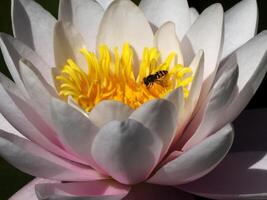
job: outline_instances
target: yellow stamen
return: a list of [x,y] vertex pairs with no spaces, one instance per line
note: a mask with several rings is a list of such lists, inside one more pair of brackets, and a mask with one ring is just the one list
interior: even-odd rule
[[[144,48],[143,54],[137,77],[134,76],[133,66],[134,54],[132,49],[128,43],[125,43],[121,53],[116,47],[112,53],[105,44],[99,47],[99,53],[98,57],[95,53],[90,52],[85,49],[81,49],[81,51],[88,63],[88,72],[86,72],[71,59],[68,59],[66,64],[61,71],[60,75],[56,77],[60,87],[58,92],[61,97],[66,98],[70,95],[84,110],[88,112],[98,103],[103,100],[116,100],[128,105],[135,109],[147,101],[157,98],[162,98],[178,87],[183,87],[185,98],[189,95],[188,86],[193,81],[192,70],[188,67],[177,64],[172,66],[176,56],[176,53],[171,53],[164,62],[160,63],[161,57],[160,52],[155,48]],[[149,85],[144,82],[145,78],[149,79]]]

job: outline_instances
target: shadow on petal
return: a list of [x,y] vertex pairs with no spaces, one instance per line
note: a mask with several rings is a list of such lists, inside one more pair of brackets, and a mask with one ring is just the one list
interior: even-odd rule
[[130,191],[130,193],[124,198],[122,200],[170,200],[194,200],[194,197],[191,195],[183,192],[178,189],[173,187],[156,185],[150,184],[141,184],[134,186]]

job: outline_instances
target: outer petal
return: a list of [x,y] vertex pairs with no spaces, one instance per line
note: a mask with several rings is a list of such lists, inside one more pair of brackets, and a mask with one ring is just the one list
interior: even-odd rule
[[161,26],[165,23],[170,21],[174,23],[175,23],[176,31],[177,34],[179,39],[181,40],[190,26],[191,25],[190,18],[189,6],[188,5],[187,0],[163,0],[165,1],[159,0],[142,0],[139,5],[140,7],[144,12],[147,18],[152,24],[152,25],[157,27],[157,28]]
[[130,187],[114,182],[110,180],[106,180],[104,181],[81,182],[66,183],[44,184],[40,184],[36,186],[36,193],[39,200],[53,199],[54,200],[66,200],[64,199],[73,200],[119,200],[126,196],[130,188]]
[[92,0],[62,0],[60,1],[59,12],[59,20],[72,23],[75,27],[82,35],[86,43],[87,49],[91,51],[95,51],[96,47],[96,38],[100,22],[102,18],[104,11],[100,4]]
[[30,182],[21,189],[11,197],[10,196],[9,200],[38,200],[35,191],[35,186],[38,184],[51,183],[55,183],[56,181],[45,179],[40,178],[36,178]]
[[37,3],[31,0],[12,0],[12,14],[13,30],[15,37],[30,47],[38,53],[51,67],[55,66],[54,58],[53,39],[53,32],[56,20],[52,15],[45,10]]
[[99,166],[111,176],[115,179],[122,183],[127,184],[133,184],[141,182],[145,180],[150,174],[157,163],[163,146],[162,141],[152,133],[145,127],[140,123],[134,120],[130,119],[124,122],[113,121],[105,125],[100,131],[95,138],[92,148],[92,153],[93,157]]
[[218,62],[220,58],[221,52],[223,32],[223,10],[221,4],[214,4],[205,10],[191,27],[182,41],[181,45],[185,61],[185,65],[188,65],[192,60],[197,52],[201,49],[203,49],[205,54],[204,61],[204,75],[203,80],[205,80],[202,90],[201,97],[201,101],[205,99],[213,83],[217,70]]
[[24,98],[19,91],[14,83],[2,75],[0,78],[0,96],[2,100],[0,103],[0,111],[3,116],[21,133],[26,137],[37,144],[48,150],[53,152],[58,155],[65,157],[72,160],[78,161],[76,158],[67,153],[55,144],[58,144],[56,139],[54,135],[51,135],[53,132],[40,117],[32,107],[32,106],[27,103]]
[[83,38],[74,28],[70,23],[66,22],[57,22],[54,32],[54,42],[55,58],[56,66],[60,69],[66,65],[68,59],[73,59],[77,65],[83,69],[87,72],[88,68],[87,64],[85,59],[80,51],[81,49],[85,47],[85,42]]
[[61,158],[54,155],[41,148],[29,141],[11,134],[0,131],[0,153],[2,157],[17,168],[24,172],[32,175],[37,177],[41,177],[51,179],[65,181],[77,181],[96,180],[105,178],[100,175],[94,170],[79,165],[75,165],[74,163]]
[[161,59],[163,63],[172,52],[176,53],[177,59],[176,57],[177,64],[182,64],[183,66],[184,62],[183,57],[180,46],[180,43],[176,35],[175,29],[175,25],[171,22],[167,22],[160,27],[156,33],[155,38],[155,46],[158,48],[161,53]]
[[245,107],[257,90],[265,75],[267,70],[267,32],[263,32],[257,36],[242,47],[238,50],[236,52],[237,63],[239,67],[239,76],[237,84],[238,86],[238,91],[234,97],[231,103],[220,115],[225,116],[221,119],[224,119],[224,124],[235,119]]
[[176,188],[172,187],[156,185],[151,184],[147,184],[143,183],[144,184],[139,184],[131,188],[130,193],[122,200],[164,200],[162,199],[171,200],[194,200],[195,198],[191,195],[183,192]]
[[243,0],[225,13],[225,26],[224,43],[223,48],[222,59],[223,59],[229,55],[238,48],[244,44],[249,40],[254,37],[257,31],[258,19],[258,14],[257,1],[255,0]]
[[19,64],[19,60],[22,58],[29,60],[33,63],[36,68],[42,75],[51,86],[53,86],[53,80],[51,72],[51,68],[32,50],[27,46],[16,39],[6,34],[2,33],[0,35],[0,46],[7,66],[10,72],[12,77],[18,86],[23,90],[25,89],[20,76]]
[[191,7],[189,11],[190,11],[190,15],[191,23],[192,24],[196,21],[199,16],[199,14],[197,10],[195,8]]
[[153,47],[153,33],[147,20],[142,12],[134,3],[129,0],[117,0],[112,3],[106,11],[101,22],[98,34],[97,41],[97,46],[105,44],[112,50],[116,47],[121,48],[126,41],[132,46],[135,51],[137,55],[137,59],[135,59],[134,68],[135,75],[138,73],[138,65],[140,60],[141,60],[144,47]]
[[177,116],[178,116],[176,108],[173,103],[163,100],[152,100],[142,106],[134,112],[133,112],[129,118],[135,120],[139,122],[145,127],[150,130],[151,133],[161,141],[162,141],[163,146],[161,150],[160,159],[163,157],[168,150],[175,135],[175,133],[177,122]]
[[104,100],[99,103],[93,108],[91,112],[88,113],[88,118],[99,128],[100,128],[104,125],[113,120],[123,121],[127,119],[133,111],[134,110],[127,105],[117,101],[109,100]]
[[95,164],[92,158],[91,149],[92,143],[99,129],[89,120],[87,116],[73,108],[69,105],[57,99],[53,99],[51,106],[52,119],[53,121],[59,137],[64,146],[68,151],[73,152],[79,157],[85,159],[92,167]]
[[191,193],[209,198],[216,199],[267,199],[267,191],[266,187],[267,181],[267,164],[266,166],[267,160],[266,152],[244,152],[240,153],[229,154],[221,164],[210,173],[204,177],[194,182],[178,187]]
[[211,171],[224,157],[230,148],[233,141],[233,130],[231,126],[227,125],[222,129],[215,134],[211,136],[201,143],[197,145],[191,149],[185,152],[159,169],[148,181],[150,183],[154,183],[164,185],[176,185],[185,183],[193,181],[205,175]]
[[[239,49],[228,59],[220,69],[218,77],[221,78],[226,71],[231,72],[231,68],[238,65],[239,75],[237,82],[237,86],[231,95],[231,87],[224,87],[223,85],[228,86],[231,81],[233,84],[233,79],[228,81],[225,79],[225,84],[221,85],[223,90],[219,90],[215,93],[216,101],[209,101],[206,115],[204,121],[202,119],[205,109],[202,109],[203,113],[200,110],[194,119],[191,123],[184,137],[180,142],[181,144],[185,142],[194,134],[194,135],[186,145],[184,149],[188,148],[197,142],[201,141],[205,137],[221,127],[225,124],[234,120],[245,107],[256,91],[264,77],[267,69],[267,55],[266,51],[267,47],[267,32],[263,32],[257,36]],[[227,95],[218,95],[225,90]],[[198,124],[202,121],[202,125],[198,128]],[[203,104],[201,108],[205,108],[205,104]],[[223,107],[219,104],[224,103]],[[194,133],[197,127],[198,131]],[[215,92],[218,89],[214,88]]]
[[31,101],[34,104],[35,108],[46,120],[49,124],[50,119],[49,104],[53,95],[55,98],[57,95],[54,89],[50,86],[47,83],[43,78],[38,71],[34,71],[35,68],[34,68],[33,64],[26,60],[21,60],[19,64],[20,64],[20,68],[21,76],[28,94],[29,94]]
[[6,120],[4,116],[0,113],[0,119],[1,129],[5,131],[6,132],[11,132],[16,135],[18,136],[27,139],[18,131]]
[[[208,104],[204,103],[191,123],[186,131],[184,135],[184,139],[189,136],[193,136],[187,142],[183,148],[183,150],[189,149],[196,144],[200,142],[215,131],[224,126],[225,120],[219,113],[223,112],[229,106],[232,97],[235,93],[238,76],[238,68],[235,64],[233,65],[228,65],[229,62],[232,63],[231,59],[228,60],[230,61],[225,63],[230,67],[226,70],[224,72],[217,81],[214,86],[208,97]],[[202,117],[202,111],[204,111],[204,115]],[[197,125],[201,122],[199,126]]]

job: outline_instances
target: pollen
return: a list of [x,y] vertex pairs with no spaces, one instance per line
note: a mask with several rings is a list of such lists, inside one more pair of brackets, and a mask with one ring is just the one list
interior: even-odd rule
[[134,62],[134,54],[133,50],[129,44],[125,43],[121,51],[117,47],[111,51],[106,45],[102,45],[99,47],[98,54],[91,52],[84,48],[80,50],[87,62],[88,71],[85,71],[79,66],[72,59],[68,59],[65,65],[56,79],[59,85],[58,92],[61,97],[67,100],[70,95],[77,104],[87,112],[91,111],[93,107],[103,100],[113,100],[121,102],[135,109],[146,102],[156,98],[163,98],[176,88],[182,87],[183,88],[185,99],[189,93],[188,87],[193,79],[192,70],[188,67],[175,63],[176,54],[172,53],[162,62],[159,50],[156,48],[144,48],[142,58],[138,65],[137,76],[134,72],[133,68],[137,66]]

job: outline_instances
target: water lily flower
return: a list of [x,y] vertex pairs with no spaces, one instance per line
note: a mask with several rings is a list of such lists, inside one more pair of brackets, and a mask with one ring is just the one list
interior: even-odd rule
[[18,169],[37,178],[32,181],[9,199],[13,200],[72,199],[124,200],[177,199],[189,200],[194,198],[190,193],[214,199],[266,198],[266,180],[254,178],[255,169],[266,171],[267,167],[263,152],[247,152],[231,153],[224,159],[233,142],[234,132],[231,123],[241,112],[255,93],[265,75],[267,68],[266,62],[267,36],[266,31],[256,35],[258,15],[256,0],[244,0],[224,13],[222,6],[218,4],[211,5],[200,14],[193,8],[189,8],[187,0],[142,0],[139,7],[128,0],[60,0],[58,21],[33,0],[12,0],[12,21],[14,37],[1,33],[0,44],[4,58],[14,82],[0,73],[0,121],[0,155]]

